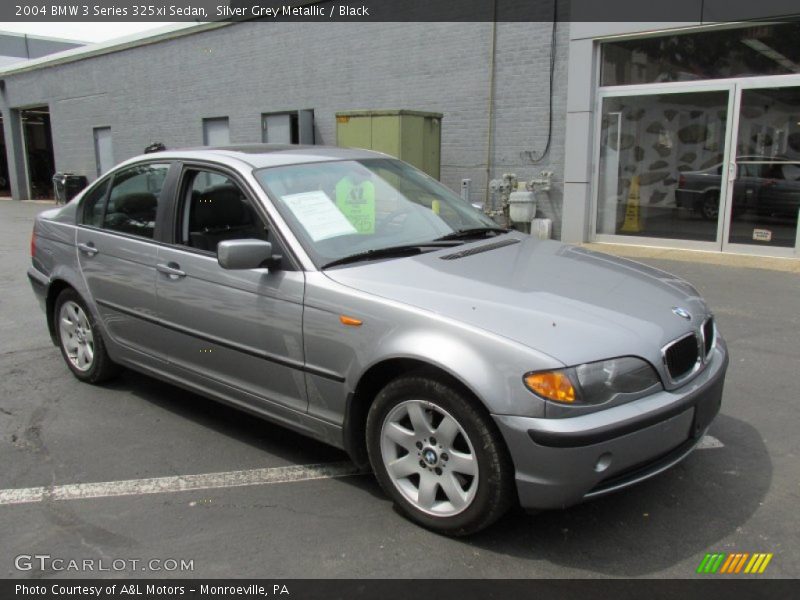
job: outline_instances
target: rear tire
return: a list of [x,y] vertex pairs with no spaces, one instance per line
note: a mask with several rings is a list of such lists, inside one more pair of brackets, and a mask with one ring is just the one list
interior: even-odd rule
[[513,468],[505,446],[490,417],[474,399],[443,380],[421,374],[404,376],[392,381],[379,393],[370,409],[367,420],[367,446],[371,465],[381,486],[402,513],[415,522],[429,529],[452,536],[469,535],[489,526],[504,514],[511,505],[515,496]]
[[66,364],[75,377],[82,381],[94,384],[106,381],[116,376],[121,368],[110,359],[99,327],[82,298],[72,289],[65,289],[58,297],[55,304],[53,317],[58,344]]

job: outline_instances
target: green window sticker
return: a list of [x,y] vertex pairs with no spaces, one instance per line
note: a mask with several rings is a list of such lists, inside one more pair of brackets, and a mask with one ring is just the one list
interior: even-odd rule
[[338,182],[335,188],[336,204],[339,209],[347,218],[359,234],[371,234],[375,232],[375,185],[369,180],[357,182],[350,177],[345,177]]

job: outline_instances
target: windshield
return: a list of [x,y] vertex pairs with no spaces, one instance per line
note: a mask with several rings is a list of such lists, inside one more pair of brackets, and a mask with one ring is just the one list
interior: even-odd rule
[[407,164],[395,159],[370,159],[355,161],[322,162],[262,169],[255,172],[256,177],[273,201],[316,265],[320,266],[356,254],[398,246],[423,244],[459,231],[485,228],[500,229],[497,224],[437,181]]

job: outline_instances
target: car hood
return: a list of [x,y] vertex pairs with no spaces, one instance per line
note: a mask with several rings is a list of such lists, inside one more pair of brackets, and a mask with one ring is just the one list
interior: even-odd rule
[[[374,295],[441,315],[522,343],[569,365],[625,355],[639,355],[656,364],[660,362],[660,351],[663,345],[700,326],[708,312],[704,301],[690,284],[666,272],[628,260],[553,241],[543,241],[520,234],[512,233],[500,237],[410,257],[371,262],[326,270],[326,275],[338,283]],[[672,312],[675,307],[685,308],[692,316],[689,321]],[[508,244],[476,253],[461,253],[504,243]],[[456,258],[442,259],[455,254]]]

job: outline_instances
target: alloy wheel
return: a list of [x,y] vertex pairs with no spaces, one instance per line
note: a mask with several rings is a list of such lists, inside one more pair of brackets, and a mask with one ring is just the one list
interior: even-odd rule
[[475,498],[479,483],[479,472],[476,454],[472,443],[463,428],[453,416],[440,407],[430,402],[421,400],[407,400],[394,407],[387,415],[382,426],[380,442],[382,459],[389,477],[396,488],[416,508],[428,514],[440,517],[450,517],[465,511]]
[[69,300],[61,306],[59,314],[59,330],[61,343],[68,359],[73,367],[83,372],[88,371],[92,367],[94,360],[94,339],[91,326],[85,312],[76,302]]
[[719,202],[718,198],[714,197],[713,198],[709,197],[710,198],[706,198],[701,208],[703,217],[706,219],[711,220],[717,219],[719,212]]

